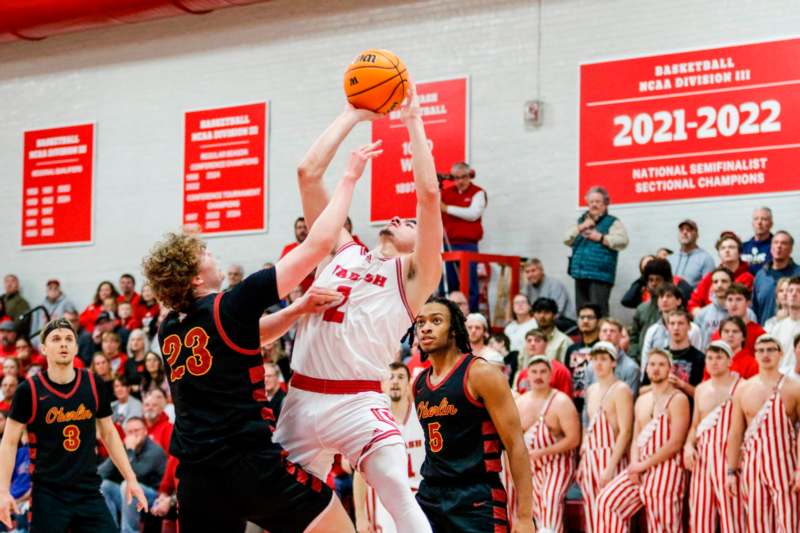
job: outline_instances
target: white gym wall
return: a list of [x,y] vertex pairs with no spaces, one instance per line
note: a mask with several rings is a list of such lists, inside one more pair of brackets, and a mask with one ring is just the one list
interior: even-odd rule
[[[208,244],[223,263],[242,262],[248,273],[279,254],[282,245],[293,240],[292,221],[301,213],[294,170],[308,146],[343,106],[341,74],[354,53],[369,47],[389,48],[405,60],[414,78],[421,80],[468,74],[471,78],[471,158],[479,183],[489,194],[483,251],[541,257],[549,273],[573,285],[565,272],[568,250],[561,242],[562,232],[576,217],[578,142],[578,65],[583,62],[800,36],[800,7],[795,0],[726,1],[594,0],[545,0],[541,8],[541,63],[537,65],[538,3],[529,0],[359,1],[278,0],[248,7],[226,9],[203,16],[189,16],[0,45],[0,270],[20,274],[24,296],[32,303],[42,300],[46,279],[60,276],[65,292],[81,307],[87,304],[98,282],[131,270],[140,279],[140,260],[154,241],[180,224],[184,111],[266,100],[271,101],[268,234],[212,238]],[[96,125],[94,242],[92,246],[21,251],[19,246],[23,130],[94,121]],[[664,244],[676,248],[676,222],[689,215],[700,224],[701,244],[711,251],[715,237],[723,228],[737,231],[744,239],[750,236],[749,213],[754,206],[772,205],[778,227],[800,234],[800,213],[797,194],[757,198],[741,198],[611,209],[628,227],[632,243],[621,256],[614,302],[637,274],[638,258]],[[363,180],[351,210],[356,232],[371,246],[377,230],[368,226],[369,180]],[[544,103],[544,123],[537,128],[524,125],[523,101],[536,98],[537,80]],[[369,140],[369,125],[357,128],[331,167],[329,182],[343,170],[347,149]]]

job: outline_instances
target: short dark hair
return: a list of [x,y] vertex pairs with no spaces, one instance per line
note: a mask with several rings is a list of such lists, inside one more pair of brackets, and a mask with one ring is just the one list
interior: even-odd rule
[[538,297],[532,306],[532,311],[535,312],[540,311],[551,312],[554,314],[558,314],[558,310],[557,303],[553,299],[544,297]]
[[731,231],[723,231],[720,236],[715,245],[717,251],[725,240],[732,240],[736,242],[740,253],[742,250],[742,242],[740,237],[735,233]]
[[530,330],[525,334],[525,338],[532,337],[539,338],[539,339],[547,341],[547,335],[543,330],[536,328]]
[[789,278],[787,285],[800,285],[800,276],[793,276]]
[[774,233],[773,237],[780,234],[785,236],[789,239],[790,243],[790,245],[794,246],[794,239],[793,237],[788,231],[784,230],[779,230]]
[[395,361],[395,362],[390,363],[389,367],[391,371],[401,369],[405,370],[406,373],[409,380],[410,380],[411,376],[409,367],[403,363]]
[[135,285],[135,281],[136,281],[133,275],[129,273],[123,273],[120,277],[120,279],[130,279]]
[[713,279],[713,274],[718,272],[722,272],[728,275],[732,282],[734,279],[734,273],[729,269],[725,267],[720,265],[720,266],[716,267],[711,273]]
[[582,305],[577,309],[577,314],[580,315],[580,312],[586,309],[592,310],[596,318],[596,319],[600,319],[602,315],[602,311],[599,305],[592,303],[586,303]]
[[139,422],[145,426],[146,428],[147,426],[146,422],[144,418],[140,416],[131,416],[127,418],[126,418],[124,422],[124,424],[126,424],[132,421]]
[[692,318],[690,313],[682,309],[678,309],[670,313],[668,318],[671,318],[675,316],[680,316],[686,319],[687,324],[691,326],[692,322]]
[[303,216],[298,216],[294,223],[295,227],[297,223],[303,221],[301,222],[305,222],[305,217]]
[[119,382],[122,386],[126,387],[130,386],[128,380],[125,376],[126,375],[116,375],[114,379],[115,382]]
[[666,282],[671,282],[673,278],[672,269],[670,264],[667,260],[656,257],[648,262],[644,267],[643,276],[645,280],[651,275],[658,275]]
[[502,332],[493,333],[490,338],[496,340],[494,341],[500,342],[504,345],[506,350],[510,350],[511,346],[510,338],[506,334]]
[[684,300],[684,296],[682,292],[675,285],[671,283],[666,283],[660,287],[657,292],[657,298],[661,298],[663,295],[670,294],[683,302]]
[[719,328],[719,332],[721,335],[722,330],[727,323],[732,323],[737,326],[740,330],[743,336],[743,341],[747,341],[747,330],[746,325],[743,320],[739,317],[727,317],[720,322]]
[[726,298],[730,295],[742,295],[747,301],[751,300],[752,294],[751,290],[746,286],[740,283],[734,283],[726,290]]
[[75,337],[77,342],[77,334],[74,329],[71,323],[67,320],[63,318],[59,318],[52,320],[46,324],[41,333],[40,338],[43,345],[49,335],[49,334],[58,329],[67,329],[72,332]]

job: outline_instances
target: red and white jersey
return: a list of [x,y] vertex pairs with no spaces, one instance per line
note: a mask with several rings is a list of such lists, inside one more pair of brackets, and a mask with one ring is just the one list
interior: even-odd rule
[[314,282],[315,286],[336,290],[345,297],[341,304],[322,313],[307,315],[300,320],[292,356],[292,370],[308,376],[331,380],[365,380],[382,381],[390,377],[389,364],[394,360],[402,339],[414,319],[408,306],[404,290],[401,258],[383,258],[353,242],[343,245]]
[[[409,408],[405,420],[399,423],[403,439],[405,443],[408,461],[408,478],[410,490],[416,494],[421,480],[420,469],[425,458],[424,437],[423,430],[413,406],[413,402],[409,402]],[[371,531],[378,533],[396,533],[397,529],[391,516],[381,502],[375,490],[367,485],[367,514],[369,522],[372,527]]]

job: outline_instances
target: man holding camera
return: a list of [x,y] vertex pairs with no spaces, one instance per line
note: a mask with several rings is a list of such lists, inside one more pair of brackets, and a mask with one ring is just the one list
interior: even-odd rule
[[[466,162],[459,162],[453,165],[449,178],[455,186],[444,188],[441,193],[441,207],[445,238],[445,251],[478,251],[478,243],[483,235],[482,216],[488,202],[486,192],[472,183],[475,173]],[[478,310],[478,294],[477,263],[471,263],[469,273],[469,306],[471,313]],[[457,264],[449,261],[446,265],[447,285],[447,292],[460,289]]]

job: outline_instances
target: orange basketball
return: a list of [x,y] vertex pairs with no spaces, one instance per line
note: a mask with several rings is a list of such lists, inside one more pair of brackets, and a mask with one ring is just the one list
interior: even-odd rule
[[344,76],[344,89],[349,102],[356,108],[367,109],[380,114],[385,114],[395,109],[407,97],[408,87],[408,81],[406,65],[391,51],[376,49],[369,49],[359,54],[349,66]]

